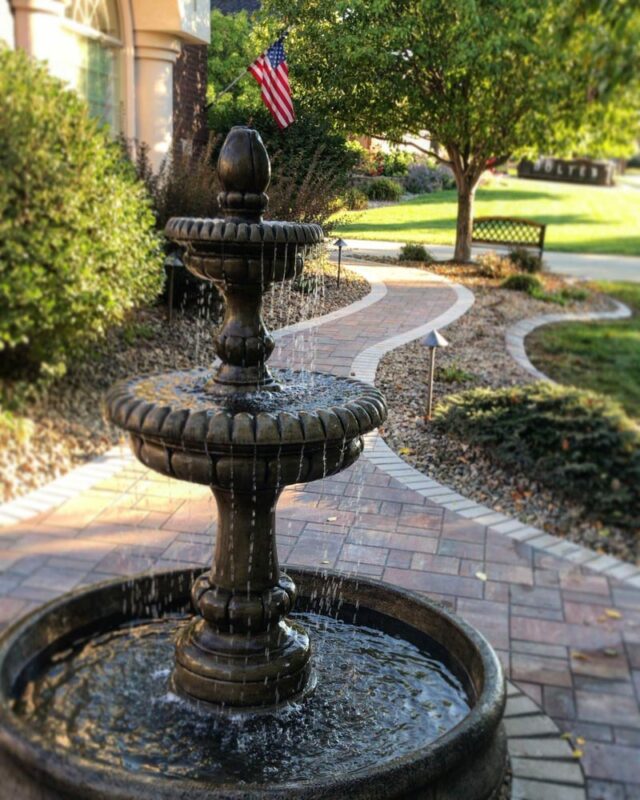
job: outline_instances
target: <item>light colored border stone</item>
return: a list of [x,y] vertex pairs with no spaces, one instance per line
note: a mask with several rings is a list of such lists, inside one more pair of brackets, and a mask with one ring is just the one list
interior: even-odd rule
[[632,314],[631,310],[624,304],[616,300],[612,300],[616,307],[612,312],[587,312],[580,314],[548,314],[522,320],[511,326],[506,332],[506,348],[508,352],[521,367],[538,380],[555,383],[552,379],[536,368],[529,359],[525,347],[525,339],[534,330],[545,325],[563,322],[582,321],[611,320],[629,318]]
[[507,700],[504,719],[512,775],[511,800],[586,800],[585,777],[580,761],[574,757],[571,745],[562,735],[555,723],[525,694],[513,684],[507,681]]

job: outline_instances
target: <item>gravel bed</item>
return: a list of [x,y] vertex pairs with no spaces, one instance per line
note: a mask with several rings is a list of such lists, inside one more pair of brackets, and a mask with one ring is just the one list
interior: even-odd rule
[[[31,430],[28,436],[16,436],[0,430],[0,502],[12,499],[43,485],[74,467],[106,451],[121,439],[121,433],[105,423],[102,417],[102,405],[105,392],[118,379],[135,375],[173,369],[188,369],[211,362],[214,358],[213,333],[221,320],[221,308],[207,309],[202,305],[176,313],[172,325],[167,325],[166,310],[163,306],[138,310],[124,328],[112,332],[91,358],[73,366],[64,378],[58,381],[21,412],[28,418]],[[360,299],[370,292],[369,284],[357,274],[347,269],[342,269],[340,290],[335,286],[336,265],[326,263],[321,269],[318,291],[307,294],[295,291],[290,284],[278,284],[264,298],[264,316],[267,327],[274,330],[339,309]]]
[[[416,341],[385,355],[378,368],[376,383],[386,396],[389,406],[389,416],[382,433],[388,444],[414,467],[466,497],[553,534],[627,560],[638,559],[638,540],[632,534],[610,527],[605,529],[601,522],[591,519],[581,504],[568,502],[552,490],[539,484],[524,473],[502,468],[493,461],[489,452],[437,431],[425,418],[426,391],[429,359],[427,350]],[[564,310],[557,305],[536,300],[523,293],[500,289],[499,282],[468,274],[469,267],[437,265],[432,269],[470,287],[477,300],[466,314],[443,331],[451,345],[437,354],[434,402],[451,394],[475,387],[495,388],[532,382],[534,378],[517,364],[505,350],[505,330],[518,320],[546,313],[557,313]],[[563,307],[568,313],[609,309],[613,306],[606,296],[593,293],[587,301]]]

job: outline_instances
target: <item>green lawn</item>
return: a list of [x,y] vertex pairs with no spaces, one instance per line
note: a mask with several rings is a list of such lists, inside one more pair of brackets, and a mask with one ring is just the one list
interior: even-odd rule
[[[577,252],[640,255],[640,191],[627,185],[613,188],[590,187],[496,176],[487,184],[478,190],[475,208],[475,216],[516,216],[548,223],[546,245],[548,249]],[[336,231],[341,235],[351,238],[421,242],[429,244],[454,244],[456,209],[455,190],[419,196],[406,202],[357,212],[348,212],[347,219]]]
[[627,320],[580,323],[564,323],[540,328],[527,338],[527,351],[533,363],[546,374],[561,383],[592,389],[615,398],[622,404],[630,416],[640,420],[640,284],[599,282],[598,288],[624,302],[633,309],[633,317]]

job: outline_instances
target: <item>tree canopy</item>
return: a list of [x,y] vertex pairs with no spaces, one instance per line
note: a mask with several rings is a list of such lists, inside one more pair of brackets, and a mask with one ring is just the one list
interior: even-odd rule
[[456,259],[469,260],[473,195],[482,172],[517,152],[551,149],[569,153],[578,143],[598,150],[611,136],[603,135],[608,124],[620,146],[620,121],[625,123],[626,140],[632,139],[629,121],[637,120],[640,103],[638,90],[639,56],[633,37],[638,31],[638,13],[632,0],[474,0],[265,0],[264,13],[274,26],[290,25],[288,42],[295,94],[308,106],[316,108],[346,131],[373,135],[393,141],[425,131],[445,150],[434,149],[432,154],[452,168],[458,186],[459,204]]

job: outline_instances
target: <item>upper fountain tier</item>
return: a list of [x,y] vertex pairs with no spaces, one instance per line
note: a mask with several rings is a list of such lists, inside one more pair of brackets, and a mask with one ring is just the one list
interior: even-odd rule
[[211,394],[224,395],[261,390],[280,390],[280,386],[272,377],[266,365],[275,345],[261,316],[262,298],[273,282],[294,279],[302,273],[305,256],[309,249],[323,241],[323,231],[320,225],[270,221],[263,221],[262,215],[268,204],[267,190],[271,171],[269,158],[258,132],[246,127],[233,127],[229,133],[221,150],[218,162],[218,173],[223,189],[217,197],[223,216],[213,219],[183,217],[171,218],[166,227],[167,237],[185,248],[184,263],[188,270],[198,277],[213,282],[226,300],[226,311],[222,329],[215,339],[216,351],[222,363],[207,386]]
[[270,181],[271,170],[269,158],[258,132],[250,128],[239,126],[232,128],[221,150],[218,162],[218,173],[223,189],[217,197],[223,216],[215,219],[176,217],[169,220],[166,230],[167,237],[187,248],[187,267],[195,274],[207,280],[237,283],[255,283],[267,288],[270,282],[294,278],[302,269],[302,257],[310,247],[323,241],[323,231],[320,225],[275,221],[264,221],[262,216],[268,205],[267,189]]

